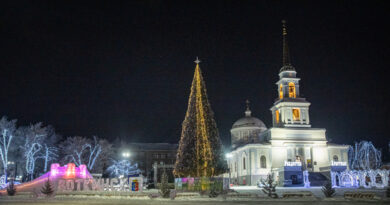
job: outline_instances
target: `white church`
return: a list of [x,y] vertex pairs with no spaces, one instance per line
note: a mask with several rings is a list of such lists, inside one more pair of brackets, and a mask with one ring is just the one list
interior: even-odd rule
[[227,159],[229,171],[229,177],[232,184],[241,185],[256,185],[260,178],[265,178],[268,174],[273,173],[280,186],[303,186],[303,171],[308,171],[310,180],[325,180],[333,166],[347,170],[348,154],[348,145],[344,145],[330,144],[326,138],[326,129],[322,128],[312,128],[310,124],[309,109],[310,103],[304,98],[300,97],[299,82],[295,68],[290,64],[287,40],[287,29],[283,21],[283,65],[280,70],[279,75],[279,79],[276,83],[277,87],[278,98],[270,109],[273,117],[273,123],[271,128],[267,128],[265,124],[259,119],[252,116],[248,100],[245,116],[234,123],[231,130],[231,137],[232,151],[227,154]]

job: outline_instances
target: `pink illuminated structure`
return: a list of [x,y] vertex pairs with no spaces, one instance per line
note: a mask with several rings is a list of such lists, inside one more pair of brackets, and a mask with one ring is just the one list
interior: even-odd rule
[[[35,189],[36,189],[40,190],[41,188],[48,179],[50,179],[51,183],[55,184],[56,185],[57,184],[59,180],[65,180],[88,179],[93,179],[93,178],[86,168],[86,165],[81,165],[77,168],[74,163],[69,163],[66,165],[61,167],[58,163],[54,163],[56,164],[51,164],[51,170],[45,174],[37,178],[32,181],[16,185],[16,189],[20,191],[31,191]],[[0,190],[0,195],[5,194],[6,194],[6,189],[2,189],[4,190]]]
[[51,178],[55,177],[55,178],[74,179],[85,179],[92,178],[86,167],[86,165],[81,165],[78,167],[76,167],[74,163],[68,163],[67,165],[60,167],[58,163],[51,165],[50,176]]

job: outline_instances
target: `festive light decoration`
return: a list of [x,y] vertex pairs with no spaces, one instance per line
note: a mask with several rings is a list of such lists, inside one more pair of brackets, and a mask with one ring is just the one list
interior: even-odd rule
[[49,146],[46,144],[44,144],[44,155],[40,157],[43,158],[45,162],[44,165],[44,172],[48,171],[47,170],[48,162],[55,160],[58,158],[58,148]]
[[13,137],[16,130],[16,120],[11,120],[9,121],[6,117],[2,117],[0,120],[0,159],[2,163],[3,170],[5,177],[5,183],[7,182],[7,178],[8,160],[8,154]]
[[76,167],[74,163],[68,163],[67,165],[60,167],[61,166],[57,163],[55,163],[51,165],[51,170],[47,173],[49,174],[51,178],[55,178],[74,179],[88,179],[92,178],[87,169],[86,165],[83,164],[78,167]]
[[309,173],[306,169],[305,171],[303,171],[304,186],[306,188],[310,188]]
[[[82,164],[86,163],[87,166],[89,170],[92,170],[95,164],[97,158],[98,158],[102,151],[102,147],[98,140],[96,136],[92,138],[94,139],[94,143],[93,144],[88,142],[84,143],[79,146],[79,148],[80,149],[76,148],[72,151],[72,154],[68,154],[65,158],[70,160],[78,166]],[[80,137],[75,137],[73,138],[69,138],[69,141],[73,143],[74,144],[81,141],[80,139],[83,139]]]
[[218,175],[226,171],[226,165],[217,127],[214,118],[214,114],[208,101],[205,83],[204,83],[199,64],[198,58],[195,62],[196,66],[189,99],[187,112],[182,126],[182,130],[177,157],[174,170],[174,174],[181,177],[186,176],[198,177],[207,176],[209,177]]
[[55,177],[56,176],[58,172],[58,167],[61,166],[57,163],[53,163],[55,164],[51,164],[51,168],[50,175],[51,177]]
[[373,142],[364,141],[359,142],[361,143],[355,143],[355,144],[354,148],[351,147],[349,148],[348,157],[350,169],[363,170],[377,169],[380,168],[382,162],[381,159],[381,151],[377,150],[372,143]]
[[141,170],[138,169],[138,164],[130,164],[132,163],[128,160],[124,160],[118,161],[113,160],[113,164],[107,169],[110,173],[112,176],[116,176],[117,177],[121,175],[126,176],[130,175],[137,174],[141,173]]
[[388,186],[389,176],[390,171],[388,170],[381,170],[377,169],[379,170],[352,170],[340,172],[337,172],[331,171],[331,178],[332,186],[335,187],[352,187],[359,188],[357,187],[370,188],[374,187],[379,188],[383,188]]
[[75,169],[75,164],[73,163],[68,163],[66,167],[66,178],[75,178],[76,174]]
[[46,128],[42,126],[42,123],[37,123],[25,128],[22,132],[25,137],[25,141],[23,146],[21,147],[23,151],[24,157],[26,160],[26,171],[28,174],[30,179],[32,181],[35,168],[35,164],[37,159],[41,158],[41,157],[40,153],[43,147],[42,145],[47,135],[47,133]]

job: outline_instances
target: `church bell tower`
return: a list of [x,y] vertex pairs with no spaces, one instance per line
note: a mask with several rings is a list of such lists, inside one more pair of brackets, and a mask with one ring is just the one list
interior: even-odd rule
[[283,49],[283,58],[282,60],[283,64],[280,70],[279,75],[279,79],[276,84],[278,93],[278,98],[272,107],[271,110],[273,118],[273,127],[298,127],[307,128],[311,127],[309,119],[309,109],[310,103],[304,98],[300,97],[299,87],[299,80],[301,79],[296,77],[297,72],[290,62],[289,50],[287,40],[287,34],[286,21],[282,20],[282,25]]

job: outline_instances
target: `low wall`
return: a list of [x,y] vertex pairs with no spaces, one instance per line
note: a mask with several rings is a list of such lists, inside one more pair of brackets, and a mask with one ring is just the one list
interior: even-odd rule
[[193,177],[189,177],[185,178],[175,178],[175,189],[178,191],[207,191],[211,190],[220,191],[229,189],[229,180],[228,178],[218,177],[205,177],[197,178],[199,177],[191,178]]

